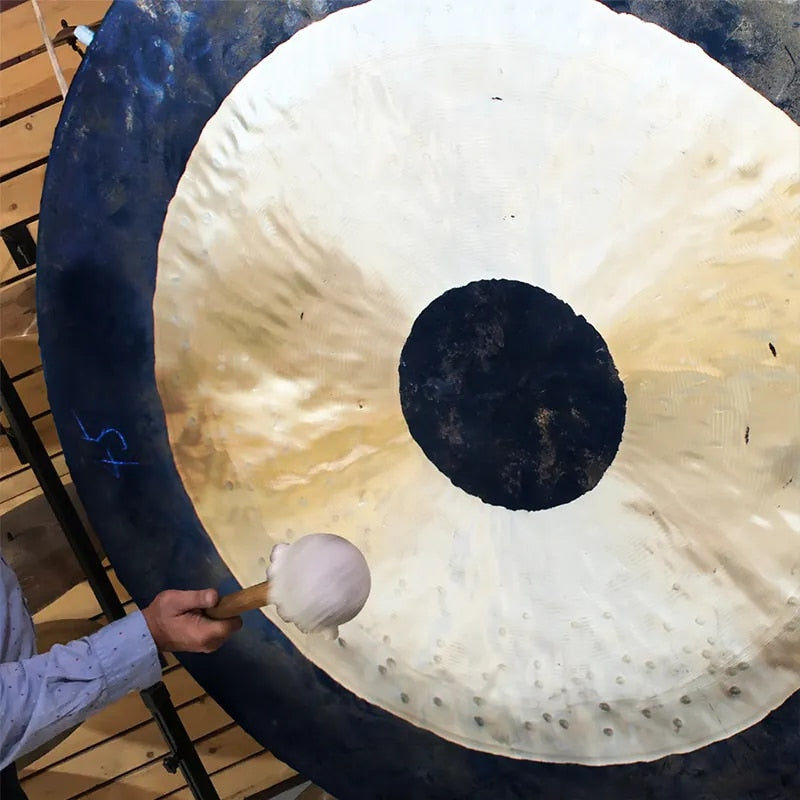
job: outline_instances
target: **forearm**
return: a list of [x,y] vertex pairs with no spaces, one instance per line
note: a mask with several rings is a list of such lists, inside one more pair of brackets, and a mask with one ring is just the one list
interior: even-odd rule
[[21,755],[41,745],[131,691],[142,689],[157,682],[161,676],[157,650],[141,613],[137,612],[90,636],[64,645],[55,645],[49,652],[20,661],[0,664],[0,770]]

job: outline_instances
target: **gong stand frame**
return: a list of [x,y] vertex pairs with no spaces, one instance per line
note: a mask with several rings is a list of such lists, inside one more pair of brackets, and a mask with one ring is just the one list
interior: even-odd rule
[[[8,428],[5,432],[21,461],[29,464],[106,618],[110,621],[124,619],[126,613],[84,525],[59,477],[4,364],[0,360],[0,405],[8,423]],[[140,692],[140,696],[156,722],[171,752],[163,760],[164,769],[174,774],[179,768],[196,800],[219,800],[219,797],[175,708],[166,685],[160,681]],[[163,656],[159,654],[162,669],[166,663]]]

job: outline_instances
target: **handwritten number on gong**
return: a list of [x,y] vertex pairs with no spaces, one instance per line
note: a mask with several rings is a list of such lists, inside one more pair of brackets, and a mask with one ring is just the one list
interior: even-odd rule
[[115,428],[103,428],[97,436],[91,436],[77,414],[73,410],[73,414],[81,432],[81,436],[84,441],[99,445],[105,455],[96,462],[109,466],[115,478],[119,478],[121,474],[120,467],[137,466],[138,462],[127,459],[123,456],[128,450],[128,444],[122,433]]

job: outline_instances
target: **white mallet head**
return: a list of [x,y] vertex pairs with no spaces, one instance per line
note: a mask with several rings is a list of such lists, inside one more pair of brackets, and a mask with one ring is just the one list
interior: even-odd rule
[[357,547],[342,537],[327,533],[317,533],[304,536],[292,544],[277,544],[272,551],[267,576],[269,583],[269,601],[275,604],[278,613],[283,620],[292,623],[305,633],[321,633],[330,639],[338,636],[338,626],[353,619],[363,607],[370,593],[371,583],[370,571],[365,558]]

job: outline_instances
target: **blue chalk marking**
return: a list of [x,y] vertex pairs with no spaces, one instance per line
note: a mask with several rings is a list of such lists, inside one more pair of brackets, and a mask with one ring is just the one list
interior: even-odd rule
[[100,443],[105,436],[112,434],[117,436],[124,451],[128,450],[128,446],[125,437],[116,428],[104,428],[97,437],[91,437],[80,419],[73,410],[73,415],[77,422],[82,434],[82,438],[86,441],[96,443]]
[[80,429],[82,438],[85,441],[101,445],[105,451],[105,458],[98,459],[97,463],[108,465],[111,469],[113,476],[118,479],[121,474],[119,467],[124,466],[138,466],[139,462],[128,460],[122,460],[118,459],[113,455],[109,446],[102,443],[105,438],[110,436],[115,437],[123,452],[128,451],[128,445],[126,439],[120,431],[114,428],[103,428],[99,435],[94,437],[90,436],[82,422],[75,411],[73,409],[72,413]]
[[138,466],[140,462],[115,460],[108,450],[106,451],[108,458],[100,459],[96,462],[99,463],[109,465],[115,478],[119,478],[121,474],[119,467],[122,466]]

